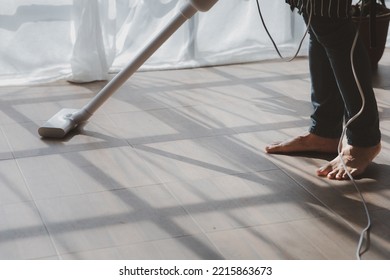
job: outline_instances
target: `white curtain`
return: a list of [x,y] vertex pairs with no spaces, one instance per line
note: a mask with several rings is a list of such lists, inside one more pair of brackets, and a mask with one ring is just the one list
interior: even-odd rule
[[[108,79],[108,73],[116,72],[123,68],[136,53],[157,32],[163,28],[165,23],[176,13],[185,0],[60,0],[53,1],[44,0],[2,0],[0,4],[0,85],[23,85],[49,82],[62,79],[78,82],[85,82]],[[260,21],[255,0],[221,0],[208,12],[198,14],[182,26],[139,70],[148,70],[180,68],[246,62],[278,57]],[[291,12],[284,0],[260,0],[261,8],[269,30],[282,52],[288,56],[293,54],[304,32],[305,28],[300,16]],[[302,54],[306,53],[306,44],[303,44]]]

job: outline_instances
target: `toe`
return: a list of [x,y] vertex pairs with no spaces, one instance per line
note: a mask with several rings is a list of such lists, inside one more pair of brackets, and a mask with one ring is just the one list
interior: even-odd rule
[[345,175],[346,177],[346,173],[344,169],[340,168],[337,172],[335,176],[335,179],[339,180],[343,180],[344,178]]
[[332,170],[332,166],[329,164],[326,165],[322,167],[317,170],[317,175],[320,176],[328,176],[328,175]]
[[291,148],[294,146],[288,145],[287,145],[283,142],[279,142],[281,143],[276,143],[269,145],[265,147],[265,151],[270,154],[280,154],[289,153],[294,151],[295,150]]
[[327,178],[330,179],[336,179],[338,174],[338,171],[336,170],[334,170],[332,171],[327,174]]
[[350,179],[349,178],[349,176],[347,172],[343,172],[345,173],[343,174],[341,179],[346,180]]
[[[351,178],[352,176],[353,178],[360,175],[362,172],[360,171],[358,170],[360,169],[354,168],[351,170],[350,171]],[[347,175],[349,178],[348,174]]]
[[268,153],[274,153],[281,152],[281,147],[280,143],[274,143],[276,144],[272,144],[265,147],[265,151]]

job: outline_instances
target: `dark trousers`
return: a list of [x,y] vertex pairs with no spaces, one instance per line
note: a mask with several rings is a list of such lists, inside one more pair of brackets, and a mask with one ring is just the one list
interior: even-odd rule
[[[311,98],[314,110],[311,116],[312,124],[310,128],[310,133],[329,138],[340,138],[343,127],[343,123],[358,113],[362,106],[362,100],[352,69],[350,56],[353,43],[356,32],[355,27],[351,20],[347,18],[335,18],[312,16],[309,31],[309,65],[312,85],[311,92]],[[370,64],[366,49],[359,39],[354,51],[354,66],[359,82],[364,93],[365,105],[362,114],[348,127],[347,134],[348,144],[355,146],[368,147],[378,144],[381,138],[377,105],[372,85]],[[307,15],[304,15],[305,20],[307,24]]]

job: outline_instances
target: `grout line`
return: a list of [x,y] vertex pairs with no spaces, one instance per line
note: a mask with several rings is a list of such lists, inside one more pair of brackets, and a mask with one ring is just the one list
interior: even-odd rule
[[60,254],[52,235],[50,233],[50,231],[49,231],[42,214],[35,200],[26,178],[21,168],[17,159],[15,159],[16,164],[23,180],[24,184],[25,184],[34,206],[44,227],[45,230],[49,237],[50,241],[50,242],[52,245],[58,258],[61,260],[61,254]]

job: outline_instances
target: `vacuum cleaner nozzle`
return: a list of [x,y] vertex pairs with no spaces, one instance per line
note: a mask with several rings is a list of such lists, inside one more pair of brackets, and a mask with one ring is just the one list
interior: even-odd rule
[[43,137],[52,138],[63,138],[67,133],[78,125],[72,117],[74,113],[80,111],[76,109],[68,109],[66,108],[61,110],[50,119],[42,126],[38,129],[38,133]]

